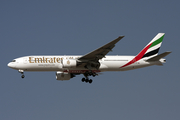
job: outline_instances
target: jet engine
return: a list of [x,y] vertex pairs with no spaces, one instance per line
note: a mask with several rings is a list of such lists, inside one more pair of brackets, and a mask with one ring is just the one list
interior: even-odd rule
[[64,68],[75,68],[77,65],[77,61],[74,59],[65,59],[62,61],[63,67]]
[[56,80],[63,80],[61,81],[66,80],[70,80],[71,77],[72,79],[72,75],[70,73],[58,71],[56,73]]

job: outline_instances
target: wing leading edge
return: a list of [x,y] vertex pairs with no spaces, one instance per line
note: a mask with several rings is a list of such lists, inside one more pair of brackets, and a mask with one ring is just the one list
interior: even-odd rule
[[87,54],[86,54],[83,56],[79,58],[78,57],[78,61],[84,62],[87,61],[85,62],[89,61],[92,61],[97,62],[98,60],[103,58],[107,54],[111,51],[112,51],[112,50],[115,46],[116,43],[121,40],[124,36],[119,36],[118,38],[112,41],[97,49]]

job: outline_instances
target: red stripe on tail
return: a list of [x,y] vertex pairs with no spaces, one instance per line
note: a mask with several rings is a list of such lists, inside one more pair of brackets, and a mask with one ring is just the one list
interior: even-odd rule
[[142,58],[151,45],[153,43],[150,44],[146,47],[134,58],[129,62],[126,64],[120,67],[121,68],[125,67],[134,63]]

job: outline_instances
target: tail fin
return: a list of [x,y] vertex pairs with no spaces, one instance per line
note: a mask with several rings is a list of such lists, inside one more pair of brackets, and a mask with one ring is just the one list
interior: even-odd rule
[[139,54],[134,57],[131,61],[126,64],[122,66],[121,67],[121,68],[129,65],[136,62],[137,61],[143,58],[147,59],[146,60],[151,58],[157,56],[161,45],[162,43],[162,41],[164,37],[165,33],[158,33],[147,45],[143,48]]
[[161,46],[163,38],[164,38],[165,33],[158,33],[145,47],[140,53],[144,51],[145,52],[143,56],[141,57],[144,58],[149,59],[157,55],[158,55],[159,50]]

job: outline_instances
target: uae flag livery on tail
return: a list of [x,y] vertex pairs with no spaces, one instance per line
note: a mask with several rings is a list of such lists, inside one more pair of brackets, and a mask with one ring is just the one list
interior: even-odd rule
[[148,49],[142,58],[148,57],[149,58],[153,57],[154,56],[158,55],[159,50],[161,46],[163,38],[164,38],[165,33],[160,33],[156,35],[153,39],[147,46],[149,45],[149,48]]
[[151,41],[151,42],[147,44],[139,54],[134,57],[131,61],[124,65],[119,68],[121,68],[125,67],[134,63],[143,58],[149,59],[155,56],[157,56],[162,43],[162,41],[164,37],[165,33],[158,33]]

